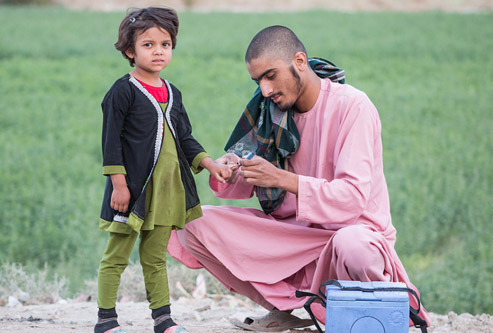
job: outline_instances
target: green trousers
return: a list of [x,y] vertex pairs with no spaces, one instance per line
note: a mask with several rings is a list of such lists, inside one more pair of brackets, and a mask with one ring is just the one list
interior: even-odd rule
[[[140,235],[139,254],[144,277],[147,299],[150,304],[150,309],[156,309],[170,304],[169,297],[169,290],[166,266],[166,251],[172,228],[165,226],[156,226],[151,230],[141,231]],[[114,308],[116,304],[117,294],[118,288],[120,284],[121,275],[128,265],[129,258],[139,233],[123,234],[110,232],[107,248],[100,263],[98,278],[98,307],[104,309]]]

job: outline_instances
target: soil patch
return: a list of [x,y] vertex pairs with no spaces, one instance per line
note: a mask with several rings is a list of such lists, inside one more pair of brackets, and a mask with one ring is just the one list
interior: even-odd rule
[[[97,306],[95,302],[69,302],[63,301],[56,304],[33,305],[10,307],[0,307],[0,330],[5,332],[32,333],[91,332],[95,323],[97,312]],[[181,298],[172,303],[172,314],[176,322],[184,326],[192,333],[234,333],[245,332],[231,324],[232,320],[243,320],[246,316],[255,315],[262,315],[267,312],[263,308],[230,295],[217,295],[200,299],[186,298]],[[439,315],[431,313],[433,325],[428,332],[449,333],[493,332],[493,318],[486,314],[475,316],[468,314],[458,314]],[[120,324],[132,333],[151,332],[153,323],[147,302],[119,302],[117,306]],[[310,318],[303,309],[297,309],[292,313],[303,318]],[[315,326],[304,330],[293,330],[284,332],[316,332]],[[411,327],[410,333],[417,333],[421,331]]]

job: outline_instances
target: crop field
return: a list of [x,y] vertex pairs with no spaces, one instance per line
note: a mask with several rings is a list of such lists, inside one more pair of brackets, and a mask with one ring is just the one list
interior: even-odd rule
[[[493,56],[493,14],[401,13],[346,13],[313,11],[294,13],[180,13],[180,30],[172,61],[162,74],[180,89],[197,138],[213,158],[221,157],[225,142],[256,86],[246,71],[243,58],[247,45],[256,32],[268,25],[281,24],[292,28],[304,43],[310,55],[328,59],[345,69],[348,83],[366,92],[379,111],[382,123],[385,171],[390,194],[393,222],[398,232],[396,248],[413,282],[421,290],[425,307],[436,313],[456,312],[493,313],[493,199]],[[107,235],[98,229],[99,213],[105,179],[101,173],[101,100],[113,81],[131,70],[128,63],[114,47],[119,23],[124,14],[66,10],[58,7],[0,7],[0,248],[0,262],[21,263],[28,271],[47,266],[51,274],[68,277],[70,293],[76,293],[86,281],[95,277]],[[202,204],[258,207],[256,200],[228,201],[215,198],[207,186],[208,176],[204,171],[196,179]]]

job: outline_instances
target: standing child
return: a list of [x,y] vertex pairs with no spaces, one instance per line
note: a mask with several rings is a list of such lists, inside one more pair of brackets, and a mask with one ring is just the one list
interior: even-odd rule
[[116,47],[135,69],[117,80],[102,101],[103,119],[102,148],[103,152],[103,174],[107,176],[99,227],[109,232],[109,242],[101,260],[98,277],[98,321],[94,329],[94,333],[111,332],[127,332],[118,325],[115,307],[121,275],[128,264],[129,257],[138,235],[140,234],[139,254],[144,276],[147,297],[154,321],[154,333],[187,332],[184,328],[175,324],[170,315],[170,304],[166,265],[166,250],[171,231],[175,229],[182,229],[186,223],[203,215],[190,167],[196,173],[205,168],[219,181],[224,182],[232,175],[229,167],[215,163],[191,134],[191,126],[183,104],[180,91],[167,81],[160,78],[160,73],[170,63],[175,46],[179,23],[176,12],[168,8],[151,7],[132,11],[121,22]]

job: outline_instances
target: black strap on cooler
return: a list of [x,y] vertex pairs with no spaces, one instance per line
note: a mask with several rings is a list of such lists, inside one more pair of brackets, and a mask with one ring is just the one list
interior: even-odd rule
[[310,297],[307,302],[305,302],[304,306],[305,310],[309,313],[310,317],[314,323],[320,333],[324,332],[320,327],[317,320],[314,315],[312,311],[310,306],[315,300],[319,299],[321,303],[325,308],[327,306],[326,305],[324,297],[320,297],[319,295],[308,292],[297,290],[296,291],[296,297],[301,298],[299,297],[304,297],[308,296]]
[[400,287],[394,288],[384,287],[366,288],[353,286],[355,287],[342,286],[338,280],[332,279],[324,282],[319,286],[319,295],[309,292],[297,290],[296,293],[296,297],[310,297],[303,307],[306,309],[319,332],[323,333],[323,331],[320,327],[310,307],[312,303],[318,299],[324,308],[326,305],[325,295],[322,291],[322,287],[329,285],[337,286],[339,288],[343,290],[368,292],[381,291],[404,291],[412,294],[416,298],[418,305],[417,310],[410,306],[410,318],[416,328],[420,328],[422,333],[427,333],[427,322],[418,316],[420,309],[420,301],[419,297],[415,291],[409,288]]

